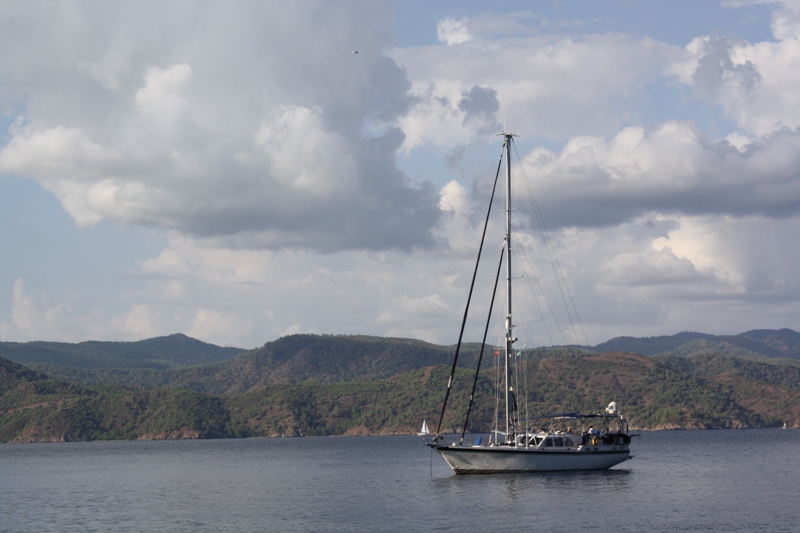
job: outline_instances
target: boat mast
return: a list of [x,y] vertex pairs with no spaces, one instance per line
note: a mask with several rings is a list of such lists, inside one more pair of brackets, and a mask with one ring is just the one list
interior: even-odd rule
[[511,359],[513,352],[513,344],[517,339],[513,337],[512,306],[512,278],[511,253],[511,146],[512,139],[514,134],[502,132],[505,140],[506,158],[506,231],[505,237],[507,258],[507,309],[505,343],[505,404],[506,426],[506,440],[514,442],[514,430],[512,402],[515,402],[513,395],[513,389],[511,381]]

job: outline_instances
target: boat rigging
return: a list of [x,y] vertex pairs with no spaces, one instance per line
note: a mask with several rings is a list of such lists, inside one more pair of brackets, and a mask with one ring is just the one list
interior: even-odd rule
[[[505,139],[495,178],[468,297],[439,420],[435,433],[428,433],[427,422],[420,433],[425,444],[439,452],[456,474],[606,469],[631,458],[626,420],[618,413],[616,403],[610,402],[604,413],[590,414],[571,412],[520,419],[516,392],[513,386],[515,345],[518,340],[514,332],[515,327],[512,302],[512,201],[512,179],[511,148],[515,134],[504,132],[500,134]],[[506,162],[503,242],[482,342],[462,432],[459,439],[448,443],[441,431],[461,348],[490,216],[504,157]],[[505,323],[503,355],[503,377],[504,429],[497,428],[497,422],[487,443],[480,436],[470,445],[464,442],[474,401],[480,367],[486,345],[489,326],[504,262],[506,267],[505,284]],[[547,423],[547,428],[533,429],[532,422],[540,424]]]

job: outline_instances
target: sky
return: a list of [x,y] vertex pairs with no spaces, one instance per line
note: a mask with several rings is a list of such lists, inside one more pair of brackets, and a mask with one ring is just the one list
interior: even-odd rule
[[[516,331],[526,347],[570,343],[597,344],[617,336],[671,335],[685,330],[730,335],[761,328],[800,327],[800,0],[698,0],[382,1],[359,0],[111,2],[88,0],[26,2],[0,1],[0,341],[132,341],[180,332],[213,344],[251,348],[293,333],[354,334],[415,338],[446,345],[457,341],[504,129],[515,134],[516,173],[530,182],[514,193],[533,197],[548,231],[541,232],[521,200],[513,241],[524,246],[519,286],[542,289],[525,308],[523,291],[515,289]],[[464,338],[479,341],[491,289],[478,289]],[[493,271],[502,240],[490,238],[485,269]]]

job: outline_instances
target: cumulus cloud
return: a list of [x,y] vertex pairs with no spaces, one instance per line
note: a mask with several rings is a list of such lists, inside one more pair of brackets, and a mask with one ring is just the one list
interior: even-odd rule
[[[305,250],[247,250],[221,249],[174,232],[165,250],[142,264],[141,271],[157,288],[159,305],[168,307],[172,322],[178,321],[184,331],[202,332],[201,324],[210,325],[219,337],[223,332],[236,338],[253,338],[254,342],[291,333],[338,333],[351,330],[355,324],[362,332],[378,326],[384,335],[399,335],[438,341],[456,308],[451,302],[461,303],[463,288],[458,276],[473,258],[474,246],[470,248],[466,266],[457,258],[437,250],[416,250],[409,254],[386,252],[339,252],[321,256]],[[158,323],[150,318],[152,309],[133,308],[124,318],[127,327]],[[216,302],[217,308],[210,308],[205,303],[209,298]],[[209,338],[210,330],[200,338]]]
[[[406,136],[404,148],[410,150],[425,143],[448,146],[474,141],[503,122],[503,117],[508,117],[512,129],[525,126],[525,135],[560,140],[579,133],[603,135],[610,134],[629,119],[631,112],[627,103],[632,94],[658,77],[666,66],[682,57],[680,48],[647,39],[637,39],[617,34],[588,35],[579,39],[535,32],[537,34],[497,38],[485,36],[468,39],[448,38],[446,46],[429,46],[393,50],[392,55],[408,72],[416,99],[414,104],[401,123]],[[497,103],[486,101],[479,122],[465,120],[466,96],[479,88],[484,95],[496,94]],[[518,24],[532,24],[537,20],[519,12],[514,18]],[[468,21],[456,23],[449,21],[446,28],[463,28]],[[492,27],[484,15],[481,27]]]
[[[409,103],[408,83],[402,70],[380,51],[389,43],[378,29],[390,23],[388,8],[369,2],[295,2],[292,6],[244,1],[232,6],[150,2],[129,5],[88,2],[52,3],[42,18],[42,6],[15,4],[4,19],[4,38],[19,48],[0,58],[3,82],[21,91],[16,102],[3,102],[7,113],[16,108],[21,116],[0,153],[0,171],[33,178],[56,195],[77,224],[90,225],[102,220],[171,229],[216,240],[220,245],[273,248],[298,246],[325,252],[347,249],[406,249],[433,245],[433,230],[439,217],[437,192],[425,183],[413,183],[396,168],[394,157],[404,137],[396,124]],[[486,108],[474,94],[474,106]]]
[[[797,237],[799,216],[777,220],[759,216],[735,217],[650,215],[616,226],[555,231],[553,236],[589,339],[606,339],[635,329],[640,337],[688,330],[732,333],[760,327],[775,327],[776,323],[786,324],[787,314],[799,308],[800,286],[790,273],[800,267],[800,255],[784,245]],[[538,320],[536,313],[527,316]],[[559,303],[556,295],[551,301]]]
[[761,0],[745,1],[744,4],[754,3],[757,4],[769,4],[773,6],[781,6],[772,12],[772,28],[774,36],[778,39],[783,40],[800,37],[800,3],[796,0],[772,0],[774,1]]
[[440,41],[448,45],[460,44],[468,41],[473,38],[468,29],[464,20],[456,20],[451,18],[447,18],[437,23],[437,36]]
[[154,123],[163,130],[167,129],[175,122],[189,109],[189,102],[183,95],[185,88],[191,83],[192,67],[184,62],[164,69],[156,67],[149,67],[145,76],[144,86],[136,92],[134,99],[141,112],[149,122]]
[[683,83],[693,88],[698,96],[723,107],[744,132],[758,136],[765,136],[785,128],[796,129],[800,124],[800,98],[795,89],[800,81],[800,6],[795,2],[769,2],[774,6],[772,30],[776,40],[752,43],[729,37],[699,36],[687,45],[684,58],[671,64],[666,70]]
[[156,336],[163,330],[161,327],[165,318],[163,311],[159,308],[144,304],[136,304],[130,310],[124,318],[124,330],[135,335],[140,338],[147,338]]
[[[65,333],[69,335],[68,331],[61,331],[61,325],[70,324],[78,327],[80,320],[73,316],[73,308],[71,300],[55,303],[47,293],[36,294],[26,290],[23,278],[19,278],[13,283],[12,292],[10,320],[0,322],[0,339],[18,339],[23,341],[38,340],[43,340],[43,332],[48,332],[45,338],[55,340],[63,337]],[[77,329],[83,329],[80,325]]]
[[[514,241],[534,247],[522,282],[559,288],[539,275],[553,269],[547,246],[556,251],[592,343],[620,334],[657,335],[688,329],[730,333],[756,327],[780,327],[800,310],[800,288],[792,276],[800,267],[795,246],[800,218],[800,150],[798,10],[794,2],[772,3],[774,41],[750,43],[730,35],[696,36],[685,48],[619,33],[559,34],[558,24],[528,11],[442,18],[437,26],[438,44],[391,49],[391,11],[380,3],[303,0],[285,5],[247,1],[234,4],[74,2],[32,6],[18,2],[4,3],[3,43],[12,53],[0,55],[0,109],[12,125],[0,151],[0,171],[34,179],[57,197],[76,224],[87,226],[107,221],[159,229],[164,248],[131,267],[116,306],[75,312],[79,299],[24,287],[21,280],[6,289],[14,310],[1,323],[4,338],[33,339],[44,323],[56,337],[138,338],[183,331],[209,341],[248,347],[287,333],[371,333],[453,343],[469,283],[496,153],[480,164],[474,161],[505,116],[509,129],[522,130],[522,164],[551,233],[545,244],[519,188],[521,224]],[[397,166],[397,154],[410,159],[430,147],[458,173],[441,177],[438,185],[409,179]],[[732,119],[722,132],[686,118],[699,99],[711,116]],[[526,345],[574,342],[549,325],[527,333]],[[520,303],[519,325],[539,321],[539,310]]]
[[585,136],[572,138],[559,153],[540,148],[529,153],[525,160],[525,173],[536,177],[535,190],[549,201],[544,209],[552,226],[591,226],[617,225],[652,212],[670,214],[743,216],[756,215],[780,218],[797,215],[800,211],[800,137],[797,132],[782,131],[739,149],[725,141],[711,141],[688,122],[668,122],[649,132],[641,127],[628,127],[609,139]]

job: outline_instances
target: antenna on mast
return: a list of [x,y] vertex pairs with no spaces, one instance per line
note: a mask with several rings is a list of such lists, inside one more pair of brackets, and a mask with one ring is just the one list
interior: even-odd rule
[[496,136],[512,137],[516,136],[520,136],[519,130],[517,133],[509,133],[507,130],[506,121],[506,117],[504,114],[503,121],[503,125],[502,132],[498,133],[496,130]]

